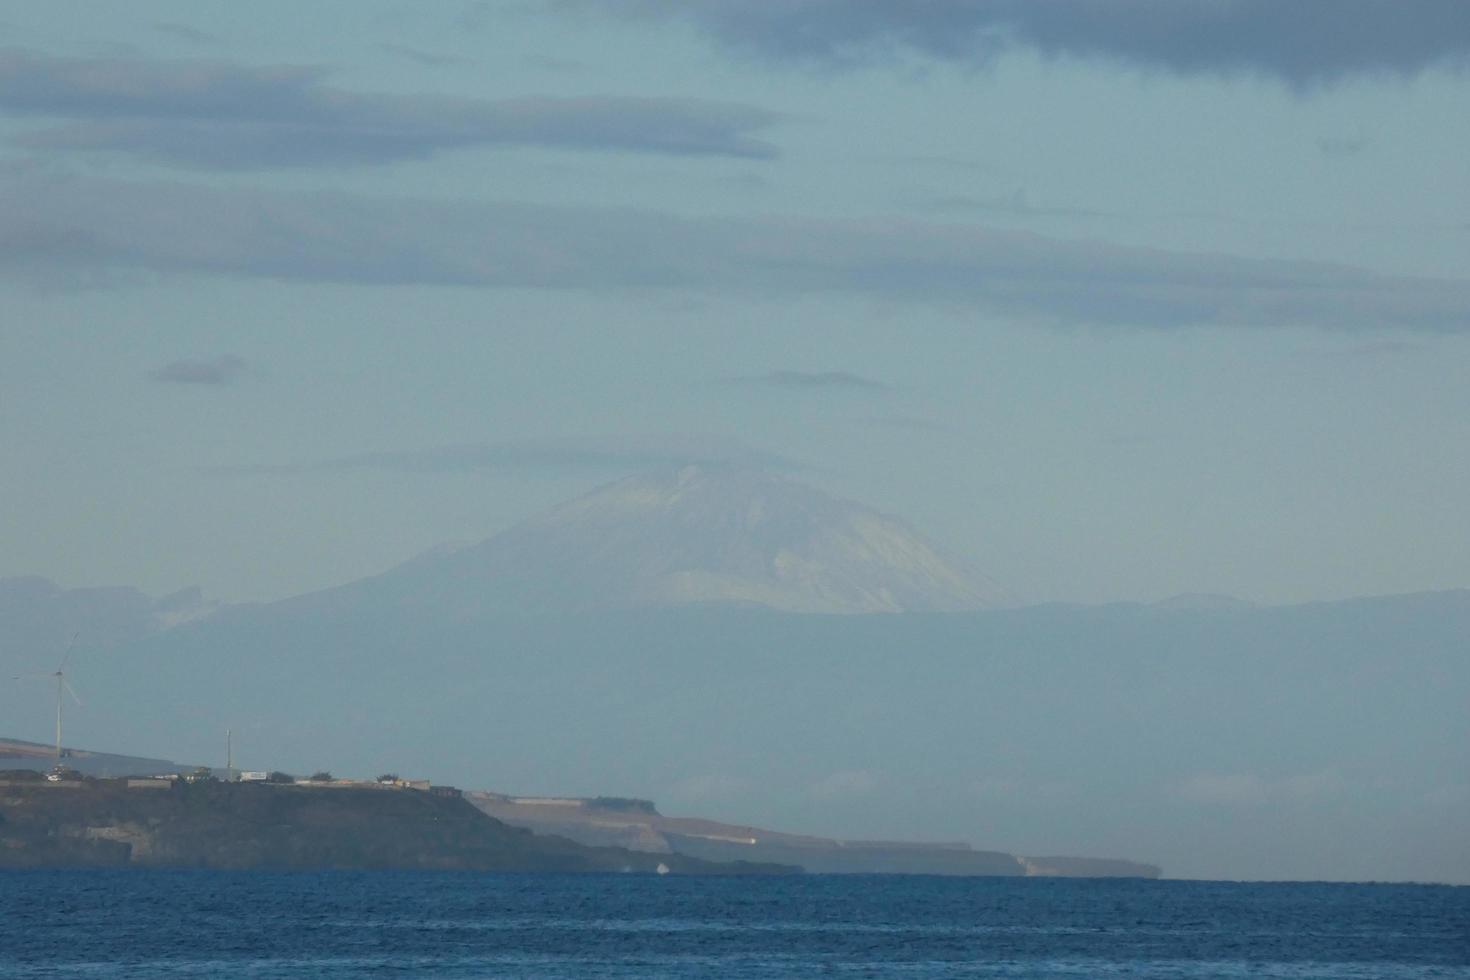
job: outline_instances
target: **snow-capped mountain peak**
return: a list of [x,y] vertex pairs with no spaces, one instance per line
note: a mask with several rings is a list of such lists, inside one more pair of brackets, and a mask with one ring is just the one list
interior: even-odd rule
[[1004,592],[940,552],[900,520],[760,469],[700,465],[636,476],[607,485],[528,520],[484,542],[446,554],[426,555],[381,577],[380,586],[395,582],[423,598],[454,595],[457,602],[488,610],[557,611],[699,604],[748,604],[795,612],[844,613],[967,610],[1005,604]]

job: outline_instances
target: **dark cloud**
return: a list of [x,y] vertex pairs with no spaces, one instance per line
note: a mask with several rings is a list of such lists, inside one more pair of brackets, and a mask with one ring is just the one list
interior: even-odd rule
[[258,464],[206,468],[206,472],[217,475],[253,475],[280,476],[372,470],[422,473],[607,471],[622,472],[686,465],[739,465],[783,469],[794,468],[794,463],[784,457],[749,447],[738,440],[719,436],[674,434],[658,436],[564,437],[438,447],[428,449],[361,453],[304,463]]
[[844,371],[832,371],[812,372],[789,370],[780,370],[757,376],[731,379],[739,384],[766,387],[813,390],[817,389],[877,392],[885,390],[889,387],[881,382]]
[[904,3],[891,0],[582,0],[582,4],[636,16],[687,18],[728,45],[765,57],[841,65],[907,50],[942,59],[983,63],[1012,48],[1029,48],[1045,55],[1105,59],[1182,74],[1258,73],[1303,86],[1367,72],[1413,73],[1434,65],[1465,67],[1470,50],[1470,4],[1462,0],[920,0]]
[[0,108],[14,115],[71,120],[20,133],[14,142],[35,149],[126,153],[180,167],[229,170],[322,165],[348,166],[424,158],[455,148],[506,145],[756,158],[774,157],[774,147],[749,135],[776,122],[776,114],[746,105],[681,98],[544,97],[492,100],[350,92],[324,85],[321,70],[296,66],[253,67],[213,61],[153,61],[111,58],[59,58],[12,48],[0,50]]
[[230,384],[241,376],[247,367],[246,362],[241,357],[231,354],[224,354],[213,358],[176,360],[150,372],[150,378],[159,382],[220,386]]
[[468,285],[562,289],[663,289],[768,295],[832,293],[947,306],[959,311],[1046,322],[1166,327],[1207,324],[1263,327],[1297,325],[1352,329],[1390,327],[1460,332],[1470,329],[1470,281],[1383,275],[1343,265],[1160,250],[971,225],[897,220],[699,219],[628,209],[460,203],[52,177],[21,172],[0,179],[0,275],[149,271],[340,283]]

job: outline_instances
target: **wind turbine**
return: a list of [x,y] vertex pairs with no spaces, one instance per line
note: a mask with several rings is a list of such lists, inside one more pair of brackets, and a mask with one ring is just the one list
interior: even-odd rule
[[71,641],[54,675],[57,684],[56,709],[56,755],[59,763],[63,753],[62,742],[62,722],[63,688],[69,694],[79,707],[83,704],[80,698],[67,680],[64,672],[65,666],[75,647],[78,634],[74,634]]
[[56,682],[56,757],[59,764],[63,754],[62,740],[63,726],[63,694],[69,694],[79,707],[83,703],[66,678],[65,667],[75,647],[78,634],[74,634],[56,670],[29,675],[33,677],[54,677]]

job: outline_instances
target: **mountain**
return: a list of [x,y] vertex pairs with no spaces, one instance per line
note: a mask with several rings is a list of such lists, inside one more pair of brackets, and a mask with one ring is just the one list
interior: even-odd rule
[[[705,467],[617,482],[476,546],[429,554],[374,578],[280,602],[239,606],[108,646],[84,632],[68,670],[87,704],[66,707],[67,744],[130,745],[140,754],[223,763],[225,729],[233,730],[235,759],[245,767],[369,774],[402,770],[471,787],[513,787],[528,794],[662,798],[674,813],[716,813],[731,823],[853,840],[930,837],[1021,855],[1110,854],[1145,857],[1184,877],[1470,880],[1470,783],[1467,779],[1470,591],[1442,592],[1268,607],[1194,595],[1158,604],[1060,605],[896,615],[810,615],[785,609],[940,609],[981,604],[993,595],[897,522],[770,475]],[[45,742],[54,726],[53,689],[4,676],[38,668],[27,645],[0,644],[0,714],[15,735]],[[1076,867],[1060,858],[1030,857],[1037,873]],[[54,611],[55,588],[34,588],[35,602]]]
[[1182,593],[1152,603],[1151,608],[1164,612],[1181,611],[1238,612],[1256,608],[1255,604],[1249,601],[1226,595],[1203,593]]
[[976,610],[1007,604],[1005,592],[941,552],[902,521],[763,470],[717,465],[701,465],[631,477],[602,487],[473,546],[452,550],[438,549],[382,575],[310,598],[327,604],[388,603],[434,609],[457,618],[495,612],[559,613],[691,605],[742,605],[805,613],[931,612]]
[[23,654],[15,665],[17,669],[53,669],[75,636],[83,647],[109,647],[124,643],[209,615],[218,607],[204,600],[198,588],[187,589],[156,600],[132,587],[114,587],[66,589],[38,576],[0,578],[0,633],[8,647]]

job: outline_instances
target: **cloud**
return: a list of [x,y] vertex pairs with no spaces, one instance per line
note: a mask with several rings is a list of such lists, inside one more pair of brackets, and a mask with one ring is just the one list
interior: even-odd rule
[[218,386],[230,384],[243,373],[247,365],[241,357],[231,354],[224,354],[212,358],[175,360],[150,372],[149,377],[158,382]]
[[456,28],[465,32],[476,33],[484,30],[494,25],[497,21],[497,12],[493,4],[486,0],[477,0],[477,2],[467,4],[454,20]]
[[1374,361],[1421,353],[1424,349],[1421,344],[1400,340],[1379,340],[1354,344],[1346,347],[1305,349],[1295,352],[1298,356],[1310,358],[1344,361]]
[[1083,218],[1110,217],[1117,216],[1108,212],[1088,209],[1068,207],[1040,206],[1029,203],[1024,189],[1018,188],[1008,196],[979,197],[967,195],[951,195],[932,198],[922,202],[922,206],[931,211],[949,213],[958,211],[1014,217],[1050,217]]
[[174,37],[197,45],[217,45],[222,43],[222,39],[218,36],[198,29],[186,24],[175,22],[157,21],[152,24],[153,29],[159,33]]
[[57,177],[23,170],[0,175],[0,276],[89,279],[110,272],[188,273],[310,282],[449,285],[589,290],[666,290],[754,295],[843,294],[944,306],[960,312],[1050,323],[1166,327],[1201,325],[1272,327],[1294,325],[1356,330],[1385,327],[1454,332],[1470,330],[1470,281],[1383,275],[1344,265],[1160,250],[955,223],[926,223],[902,219],[824,220],[791,217],[693,218],[633,209],[435,202],[411,199]]
[[535,70],[568,74],[579,74],[586,73],[592,66],[585,62],[577,60],[541,54],[527,54],[520,59],[522,65]]
[[1420,799],[1422,804],[1433,809],[1448,808],[1459,808],[1470,805],[1470,784],[1460,783],[1450,783],[1437,786],[1422,795]]
[[385,42],[379,45],[380,49],[424,67],[441,67],[465,63],[466,59],[458,56],[438,54],[399,43]]
[[1354,156],[1359,154],[1369,147],[1370,142],[1365,136],[1359,135],[1354,137],[1338,136],[1321,137],[1316,140],[1316,144],[1320,152],[1325,156],[1339,158]]
[[987,804],[1038,805],[1054,806],[1064,801],[1076,800],[1082,789],[1075,783],[1067,780],[1001,777],[983,777],[973,781],[969,788],[972,794]]
[[1178,788],[1179,795],[1192,802],[1213,805],[1227,805],[1258,804],[1265,801],[1267,794],[1266,782],[1258,775],[1251,773],[1200,773],[1192,776],[1183,781]]
[[753,386],[803,390],[840,390],[873,392],[887,390],[888,386],[881,382],[844,371],[831,371],[813,372],[790,370],[778,370],[763,375],[731,379],[736,383]]
[[1316,772],[1273,778],[1250,772],[1232,773],[1201,772],[1190,776],[1174,787],[1176,794],[1189,802],[1210,806],[1239,807],[1271,804],[1308,802],[1336,798],[1347,789],[1347,783],[1337,771],[1329,769]]
[[713,773],[691,776],[679,781],[669,788],[668,795],[674,799],[693,802],[726,801],[746,795],[752,787],[750,780],[741,777],[720,773]]
[[581,4],[635,17],[686,18],[727,46],[767,58],[830,65],[852,64],[911,51],[936,59],[983,64],[1014,48],[1027,48],[1049,57],[1099,58],[1183,75],[1255,73],[1299,86],[1332,81],[1356,74],[1385,72],[1406,75],[1437,65],[1465,68],[1470,50],[1470,5],[1461,0],[1047,0],[926,0],[909,4],[886,0],[581,0]]
[[354,166],[425,158],[449,149],[491,146],[534,146],[566,149],[763,158],[775,156],[774,147],[749,135],[776,122],[777,114],[746,105],[684,98],[540,97],[494,100],[355,92],[327,86],[320,69],[296,66],[255,67],[217,61],[55,57],[14,48],[0,48],[0,108],[18,116],[72,120],[18,133],[13,142],[32,149],[126,154],[179,167],[206,170],[241,170],[310,166]]
[[933,420],[921,417],[900,415],[890,415],[888,416],[875,416],[855,420],[857,424],[867,427],[893,429],[911,432],[947,433],[954,431],[951,427]]
[[879,776],[868,770],[846,770],[833,773],[813,783],[808,789],[811,796],[820,800],[843,800],[859,798],[870,795],[878,788],[880,781]]
[[428,474],[484,472],[558,472],[584,470],[623,472],[690,465],[736,465],[783,469],[795,468],[793,462],[779,455],[755,449],[733,438],[708,435],[673,434],[653,436],[560,437],[458,445],[415,450],[365,452],[306,462],[206,467],[205,472],[215,475],[254,476],[288,476],[373,470]]

